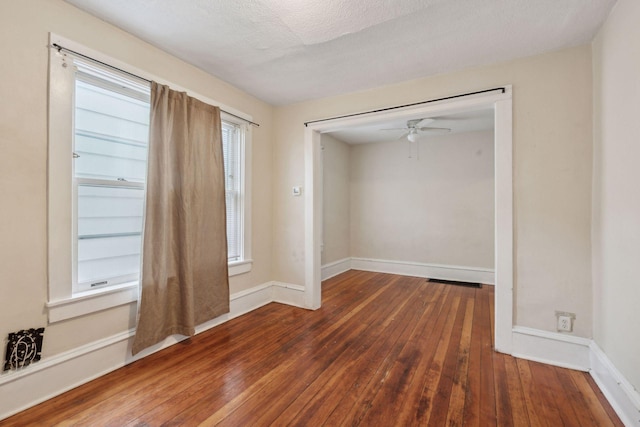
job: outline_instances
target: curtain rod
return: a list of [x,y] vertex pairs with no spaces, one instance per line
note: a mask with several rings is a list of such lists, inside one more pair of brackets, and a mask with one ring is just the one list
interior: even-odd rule
[[357,116],[380,112],[403,108],[413,106],[430,103],[462,97],[485,93],[500,90],[504,94],[506,90],[504,87],[496,87],[498,88],[489,89],[461,94],[440,98],[417,102],[413,103],[367,111],[356,113],[349,114],[305,122],[304,125],[306,127],[310,124],[332,120]]
[[[51,46],[57,49],[59,52],[63,50],[65,51],[81,57],[100,64],[109,68],[113,69],[130,76],[150,83],[153,81],[109,64],[88,56],[70,49],[64,47],[55,43],[51,45]],[[220,109],[220,111],[246,122],[247,123],[259,127],[260,125],[247,119],[237,115],[224,110]]]

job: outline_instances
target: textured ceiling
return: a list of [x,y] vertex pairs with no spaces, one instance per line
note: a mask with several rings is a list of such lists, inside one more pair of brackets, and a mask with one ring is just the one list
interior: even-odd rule
[[356,91],[430,75],[552,51],[589,42],[607,15],[616,0],[188,0],[65,0],[70,3],[220,78],[273,105],[280,105]]
[[[407,141],[403,137],[406,133],[407,120],[422,119],[422,115],[416,115],[390,120],[382,120],[374,124],[349,127],[328,133],[347,144],[357,144],[389,142],[401,139]],[[431,121],[422,125],[428,127],[436,127],[450,129],[450,132],[420,132],[420,140],[427,140],[431,137],[455,133],[490,130],[494,129],[494,109],[480,109],[452,115],[430,117]]]

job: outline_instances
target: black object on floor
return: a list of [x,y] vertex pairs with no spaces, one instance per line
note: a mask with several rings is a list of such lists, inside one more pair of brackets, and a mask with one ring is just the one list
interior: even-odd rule
[[461,286],[477,288],[481,288],[482,287],[481,283],[471,282],[453,281],[449,280],[439,279],[429,278],[431,279],[427,279],[427,281],[432,282]]

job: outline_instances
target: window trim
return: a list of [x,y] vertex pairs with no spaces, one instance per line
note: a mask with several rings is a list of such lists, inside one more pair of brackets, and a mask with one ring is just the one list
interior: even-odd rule
[[[104,288],[78,292],[73,291],[74,260],[73,225],[75,221],[72,172],[72,141],[70,137],[73,133],[73,97],[69,96],[75,85],[74,70],[64,53],[50,47],[49,52],[48,120],[48,179],[47,184],[48,206],[47,222],[48,234],[48,300],[46,304],[50,324],[55,322],[72,318],[137,301],[139,293],[138,281],[129,282]],[[251,149],[252,127],[233,116],[222,113],[223,120],[238,124],[244,128],[244,142],[241,146],[242,199],[242,227],[243,259],[228,264],[230,277],[251,271],[253,261],[251,257]],[[214,105],[252,122],[252,117],[231,107],[193,92],[97,51],[53,33],[49,33],[49,45],[57,44],[146,79],[170,86],[175,90],[182,91],[211,105]]]
[[242,220],[240,231],[240,239],[241,247],[240,251],[241,257],[239,260],[228,262],[228,268],[230,277],[251,271],[253,262],[251,254],[252,243],[251,240],[251,211],[251,182],[252,160],[251,156],[252,128],[251,126],[228,114],[221,112],[221,119],[227,122],[237,125],[242,131],[239,143],[239,150],[238,154],[240,165],[240,173],[241,179],[239,191],[240,200],[239,209]]

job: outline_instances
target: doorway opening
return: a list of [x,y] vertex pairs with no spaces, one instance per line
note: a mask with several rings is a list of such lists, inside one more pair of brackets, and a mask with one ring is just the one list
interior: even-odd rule
[[494,226],[495,230],[494,241],[495,255],[494,260],[495,282],[495,350],[510,354],[512,349],[513,305],[513,210],[512,177],[512,90],[508,85],[503,93],[489,93],[455,98],[426,104],[420,104],[408,107],[322,121],[312,123],[305,130],[305,271],[305,304],[308,308],[315,309],[320,307],[321,299],[322,198],[322,171],[321,134],[352,128],[366,126],[388,121],[447,116],[489,109],[493,110],[494,122],[494,175],[495,185]]

